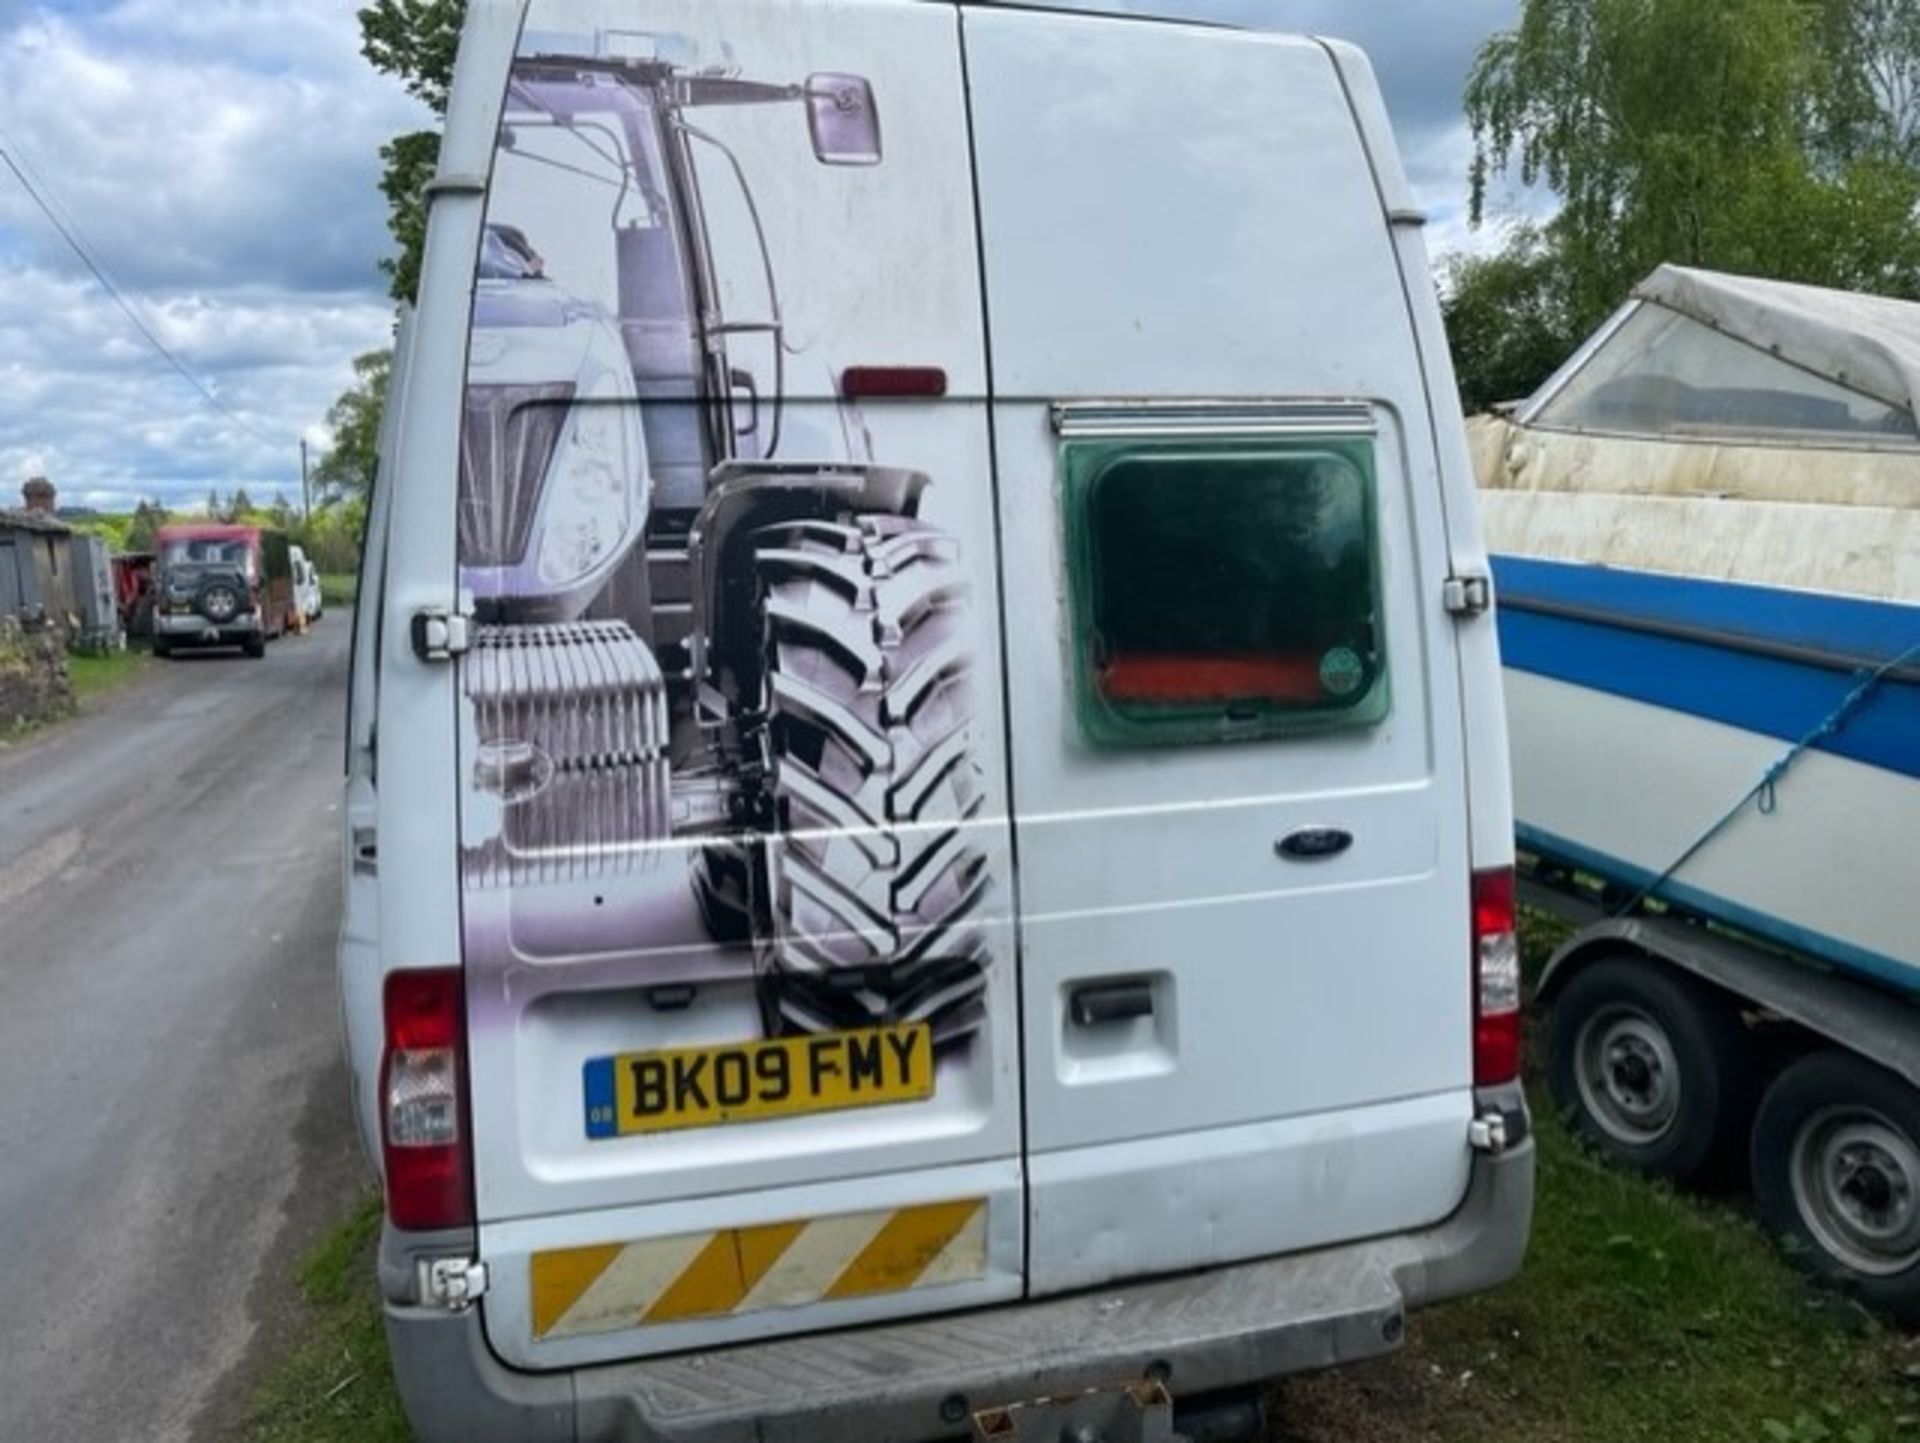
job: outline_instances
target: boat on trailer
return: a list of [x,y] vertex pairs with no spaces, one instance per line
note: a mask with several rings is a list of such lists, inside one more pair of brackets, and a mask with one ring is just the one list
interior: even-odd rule
[[1659,271],[1531,400],[1470,425],[1500,606],[1521,844],[1549,874],[1585,874],[1621,912],[1650,904],[1697,917],[1910,994],[1920,994],[1920,427],[1920,304],[1668,267]]

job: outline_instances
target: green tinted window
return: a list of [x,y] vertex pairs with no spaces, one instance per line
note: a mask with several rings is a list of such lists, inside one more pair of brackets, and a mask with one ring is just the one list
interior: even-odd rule
[[1389,713],[1389,696],[1380,597],[1372,440],[1355,437],[1280,441],[1069,441],[1064,448],[1064,491],[1072,578],[1079,709],[1083,731],[1094,742],[1116,745],[1225,741],[1380,723]]

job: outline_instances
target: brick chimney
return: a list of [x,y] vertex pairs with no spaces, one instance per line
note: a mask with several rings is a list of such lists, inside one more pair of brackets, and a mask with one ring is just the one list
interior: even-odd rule
[[55,514],[57,493],[55,487],[44,477],[33,477],[23,485],[22,492],[27,510],[50,515]]

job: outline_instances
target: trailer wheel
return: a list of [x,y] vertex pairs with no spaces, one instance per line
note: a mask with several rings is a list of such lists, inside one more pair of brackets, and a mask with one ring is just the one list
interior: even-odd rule
[[970,1039],[983,1023],[988,952],[975,915],[989,883],[987,864],[968,827],[984,800],[972,741],[971,658],[960,624],[969,601],[954,541],[934,528],[905,517],[862,517],[782,525],[760,535],[756,563],[763,587],[765,747],[775,827],[764,846],[768,934],[759,939],[769,1028],[803,1034],[900,1022],[930,1022],[936,1048]]
[[1550,1037],[1549,1085],[1557,1105],[1571,1114],[1581,1135],[1600,1152],[1640,1172],[1677,1182],[1702,1179],[1739,1151],[1753,1110],[1754,1072],[1750,1041],[1735,1012],[1704,987],[1660,965],[1634,957],[1611,957],[1594,962],[1571,979],[1554,1003]]
[[1909,1325],[1920,1323],[1920,1093],[1894,1074],[1845,1052],[1827,1051],[1804,1058],[1784,1071],[1768,1090],[1753,1128],[1751,1161],[1755,1199],[1764,1223],[1817,1273]]

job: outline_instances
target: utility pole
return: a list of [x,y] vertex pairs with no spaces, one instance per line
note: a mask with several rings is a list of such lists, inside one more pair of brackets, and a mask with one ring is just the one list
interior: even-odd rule
[[304,521],[311,522],[311,499],[309,475],[308,448],[308,441],[303,437],[300,443]]

